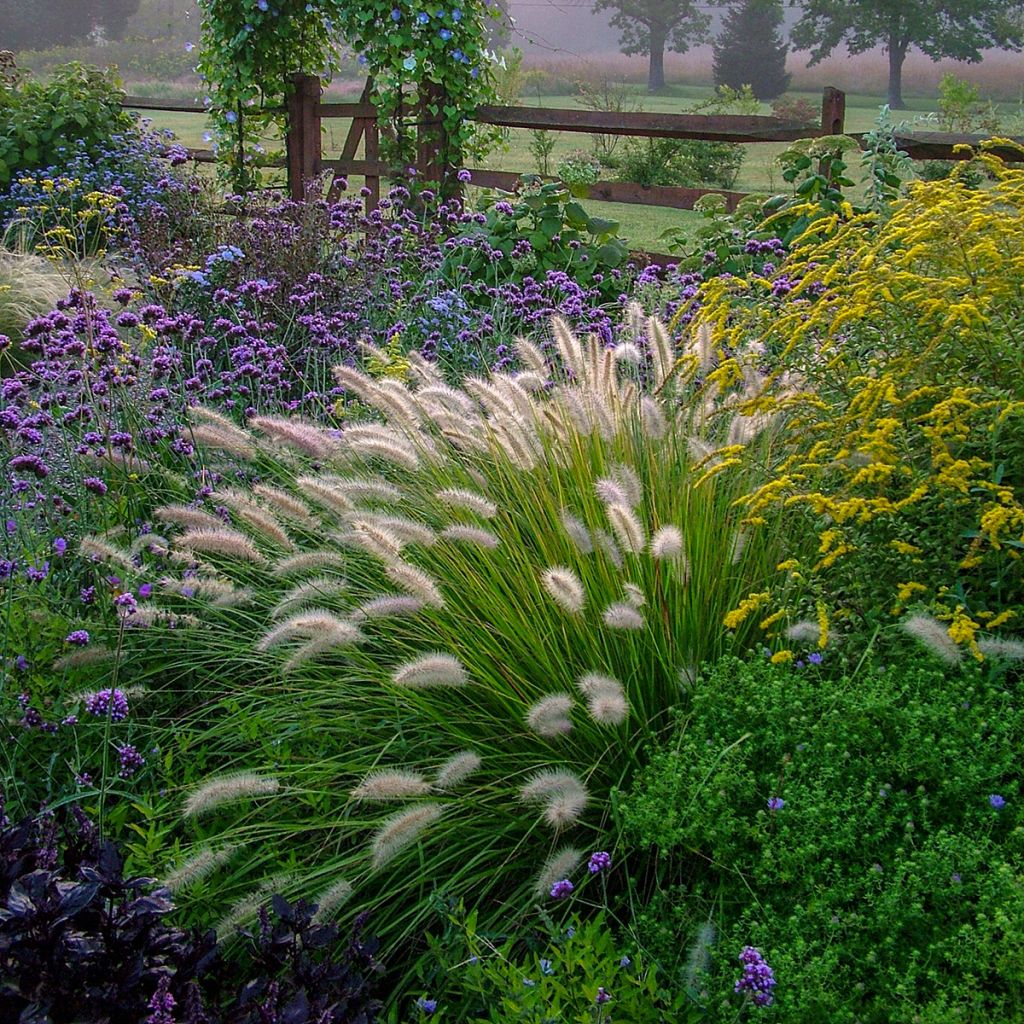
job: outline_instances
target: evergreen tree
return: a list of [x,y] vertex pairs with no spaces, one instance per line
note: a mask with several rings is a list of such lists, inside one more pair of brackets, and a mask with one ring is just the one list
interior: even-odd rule
[[723,27],[713,46],[713,72],[715,84],[738,90],[749,84],[754,94],[759,100],[770,101],[785,92],[789,86],[790,76],[785,69],[788,46],[783,40],[779,31],[783,19],[782,0],[738,0],[730,9],[723,22]]

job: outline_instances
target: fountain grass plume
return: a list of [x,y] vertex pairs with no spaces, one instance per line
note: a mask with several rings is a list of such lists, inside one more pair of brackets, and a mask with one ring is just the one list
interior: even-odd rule
[[188,796],[184,804],[183,813],[186,818],[199,817],[210,813],[224,805],[261,796],[275,795],[280,789],[280,783],[277,778],[250,772],[238,772],[238,773],[216,777],[208,780]]

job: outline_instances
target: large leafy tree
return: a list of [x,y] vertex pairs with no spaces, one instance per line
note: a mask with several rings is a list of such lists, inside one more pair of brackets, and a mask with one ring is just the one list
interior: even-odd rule
[[772,100],[784,93],[789,86],[790,76],[785,69],[788,47],[781,37],[779,30],[783,20],[782,0],[739,0],[730,9],[723,22],[722,30],[714,42],[713,71],[715,85],[725,85],[737,90],[748,84],[759,100]]
[[14,50],[47,48],[52,46],[73,44],[86,38],[94,30],[101,29],[108,38],[118,38],[122,35],[128,18],[138,11],[140,0],[0,0],[0,47]]
[[611,25],[620,31],[620,48],[624,54],[645,54],[649,56],[648,90],[655,91],[664,87],[664,55],[666,48],[679,53],[685,52],[692,46],[706,40],[710,23],[710,17],[701,11],[696,0],[595,0],[594,11],[612,11]]
[[791,4],[802,8],[803,12],[790,37],[796,47],[812,50],[811,63],[819,62],[844,41],[851,53],[861,53],[880,44],[886,48],[889,60],[888,104],[897,110],[904,107],[902,95],[902,68],[909,49],[915,46],[934,60],[946,57],[969,62],[980,61],[982,49],[992,46],[1020,50],[1024,37],[1021,20],[1013,14],[1021,5],[1019,0],[837,0],[791,0]]

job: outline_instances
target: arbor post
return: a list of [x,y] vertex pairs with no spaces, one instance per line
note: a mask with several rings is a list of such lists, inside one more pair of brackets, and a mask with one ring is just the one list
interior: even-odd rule
[[443,108],[447,100],[446,94],[441,84],[427,81],[419,84],[419,100],[417,114],[417,148],[416,167],[417,175],[421,181],[434,183],[442,194],[449,195],[455,183],[450,142],[443,124]]
[[321,120],[320,111],[321,82],[318,76],[301,73],[292,75],[292,90],[288,97],[287,106],[288,124],[286,140],[287,181],[289,193],[293,200],[299,201],[304,198],[307,186],[319,173],[322,154]]

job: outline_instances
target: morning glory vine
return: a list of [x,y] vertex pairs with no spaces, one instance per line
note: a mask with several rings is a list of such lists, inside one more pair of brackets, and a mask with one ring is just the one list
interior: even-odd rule
[[[440,155],[444,163],[456,168],[466,156],[480,156],[493,142],[495,136],[466,119],[479,104],[495,101],[490,67],[495,56],[486,49],[489,0],[199,0],[203,14],[202,47],[199,68],[207,83],[218,157],[223,174],[239,194],[258,186],[266,141],[281,138],[284,125],[283,109],[295,71],[317,74],[327,81],[339,68],[345,48],[356,55],[375,85],[371,96],[384,132],[381,147],[382,159],[399,169],[413,164],[418,140],[440,124],[445,144]],[[418,97],[425,96],[429,117],[424,118]]]

